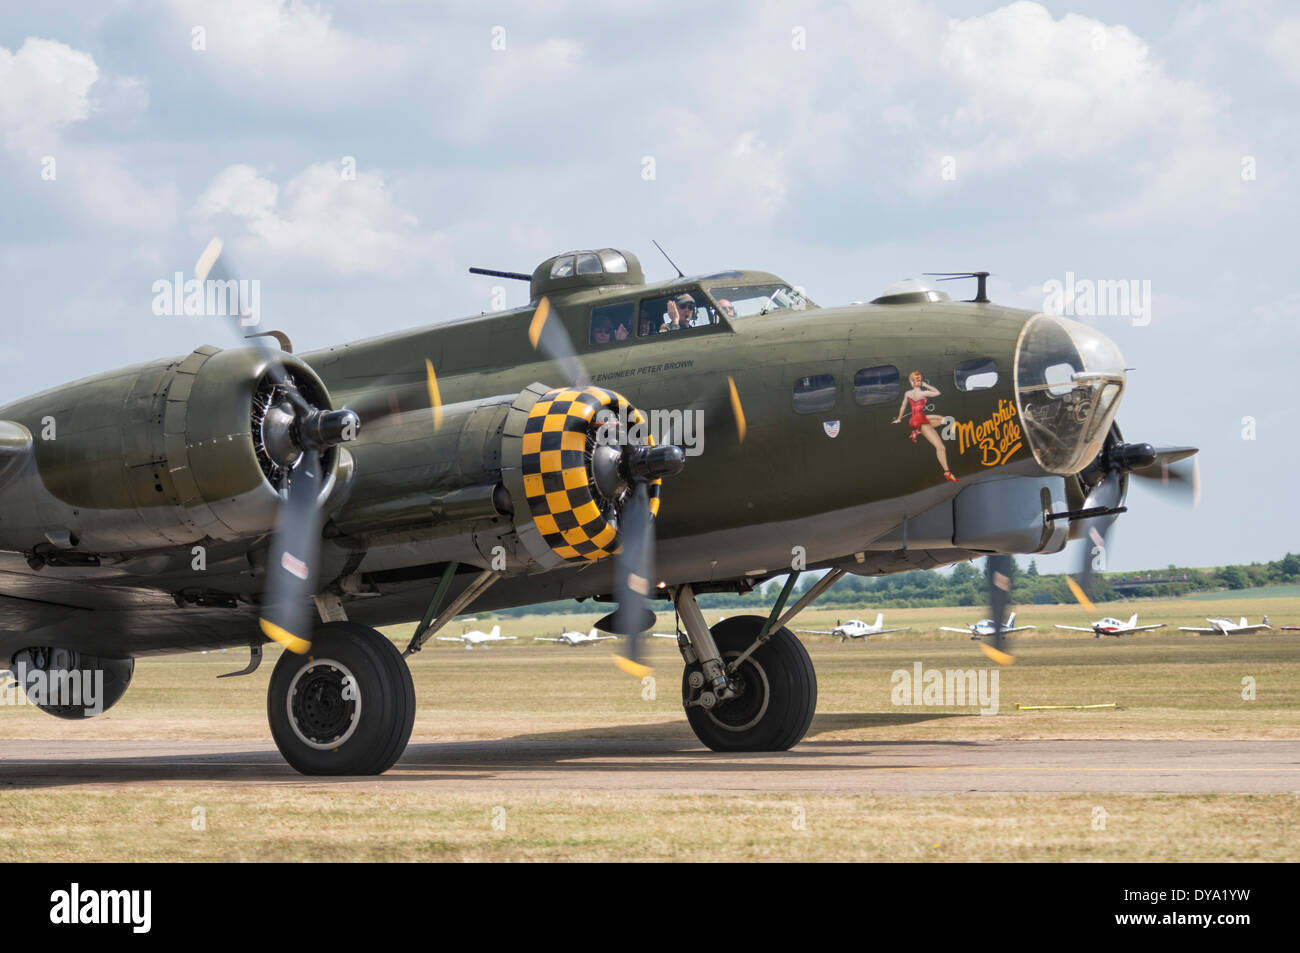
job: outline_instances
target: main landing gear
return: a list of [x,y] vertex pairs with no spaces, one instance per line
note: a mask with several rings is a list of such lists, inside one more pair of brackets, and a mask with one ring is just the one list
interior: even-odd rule
[[285,759],[299,772],[310,775],[370,775],[383,773],[401,756],[410,738],[415,714],[415,693],[410,670],[395,646],[378,632],[357,622],[329,622],[317,628],[309,654],[283,653],[274,670],[268,690],[268,716],[274,741]]
[[[710,629],[705,622],[690,585],[683,585],[674,592],[674,600],[687,633],[678,640],[686,664],[683,676],[683,702],[690,725],[700,741],[714,751],[775,751],[789,749],[804,737],[815,713],[817,697],[816,675],[805,647],[783,623],[812,600],[806,596],[783,619],[779,614],[796,578],[793,573],[770,617],[744,616],[727,618]],[[809,593],[814,599],[825,587]]]

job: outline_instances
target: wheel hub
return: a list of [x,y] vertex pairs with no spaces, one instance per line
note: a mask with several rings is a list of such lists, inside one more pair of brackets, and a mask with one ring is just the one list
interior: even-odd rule
[[357,681],[347,667],[332,659],[312,660],[297,673],[289,689],[287,702],[289,719],[295,733],[304,743],[318,749],[335,748],[345,742],[355,730],[360,716],[362,699]]

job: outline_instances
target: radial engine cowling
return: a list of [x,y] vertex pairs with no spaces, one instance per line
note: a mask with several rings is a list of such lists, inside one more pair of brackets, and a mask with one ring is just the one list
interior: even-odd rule
[[[147,363],[76,382],[8,407],[1,413],[34,435],[29,463],[0,490],[6,516],[0,535],[3,546],[72,561],[75,553],[128,553],[211,540],[226,541],[264,534],[275,528],[285,464],[295,455],[291,426],[277,410],[285,397],[268,373],[268,356],[256,349],[221,350],[205,346],[183,358]],[[291,354],[276,355],[300,393],[316,408],[329,408],[329,393],[314,372]],[[335,490],[338,481],[351,475],[350,457],[343,449],[331,448],[322,455],[325,478],[322,499]]]
[[[518,538],[534,561],[544,568],[595,561],[613,554],[619,548],[619,520],[632,492],[626,473],[628,448],[654,446],[644,415],[617,392],[594,386],[549,389],[536,383],[519,394],[506,418],[502,443],[502,479],[516,504],[515,527]],[[662,480],[646,480],[651,516],[657,515]]]

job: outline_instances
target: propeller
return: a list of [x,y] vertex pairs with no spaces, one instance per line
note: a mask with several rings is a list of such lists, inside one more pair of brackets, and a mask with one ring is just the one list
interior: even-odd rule
[[[319,499],[323,483],[323,455],[335,445],[354,439],[363,421],[370,422],[407,409],[395,402],[394,392],[385,390],[361,395],[360,408],[333,409],[315,407],[283,360],[284,352],[271,343],[275,335],[258,333],[247,336],[265,356],[270,389],[261,423],[261,441],[281,474],[283,501],[270,547],[259,624],[264,634],[294,653],[304,654],[310,649],[312,624],[310,600],[315,593],[315,578],[319,556],[322,518]],[[220,238],[212,238],[195,264],[195,275],[201,285],[209,279],[226,282],[236,296],[231,316],[233,329],[241,336],[252,323],[222,257],[224,248]],[[435,425],[440,424],[441,406],[431,362],[426,361],[428,406],[432,405]]]
[[988,658],[1001,665],[1010,665],[1014,663],[1014,655],[1010,652],[1009,638],[1003,631],[1011,584],[1012,556],[1003,554],[995,554],[987,557],[990,574],[989,596],[990,618],[994,624],[994,631],[990,637],[979,642],[980,648]]
[[1107,535],[1122,509],[1130,476],[1147,481],[1172,503],[1192,507],[1197,506],[1200,498],[1199,464],[1195,456],[1199,450],[1192,447],[1156,447],[1148,443],[1124,443],[1117,428],[1113,426],[1098,458],[1079,475],[1088,489],[1083,506],[1084,511],[1101,511],[1097,515],[1078,520],[1071,529],[1071,536],[1083,537],[1082,556],[1077,581],[1067,575],[1067,584],[1075,598],[1090,613],[1089,626],[1097,613],[1091,598],[1095,572],[1104,569],[1107,549]]
[[[620,545],[614,557],[614,595],[618,608],[596,623],[596,628],[625,637],[622,652],[615,654],[615,664],[623,671],[641,678],[653,671],[641,661],[641,635],[654,626],[655,614],[647,607],[655,577],[655,537],[648,487],[653,481],[680,472],[686,462],[682,448],[669,444],[661,446],[623,446],[620,452],[611,446],[597,447],[592,459],[593,476],[604,495],[613,498],[630,490],[625,499],[619,522]],[[563,323],[554,317],[548,297],[540,299],[529,325],[529,338],[533,348],[557,365],[568,383],[576,387],[586,386],[591,381]],[[733,380],[729,378],[729,398],[742,440],[744,429],[743,409]]]

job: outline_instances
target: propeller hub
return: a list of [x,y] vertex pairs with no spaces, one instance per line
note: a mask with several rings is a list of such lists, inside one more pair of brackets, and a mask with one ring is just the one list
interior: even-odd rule
[[1126,443],[1116,446],[1112,452],[1112,463],[1114,467],[1127,471],[1151,466],[1157,459],[1157,453],[1154,447],[1149,443]]
[[684,468],[685,456],[683,449],[675,445],[669,444],[661,446],[640,446],[627,448],[625,459],[627,471],[632,480],[638,482],[653,480],[677,474]]
[[299,423],[300,434],[305,445],[317,450],[323,450],[342,442],[354,439],[360,426],[360,419],[357,413],[348,409],[333,411],[314,410],[305,415]]
[[613,445],[601,444],[593,450],[591,463],[592,475],[598,490],[607,499],[616,499],[626,489],[627,483],[622,474],[621,464],[623,455],[621,448]]
[[261,424],[262,442],[267,454],[273,462],[286,469],[291,468],[301,455],[302,450],[295,438],[295,427],[297,419],[290,404],[286,401],[271,407],[267,410]]

